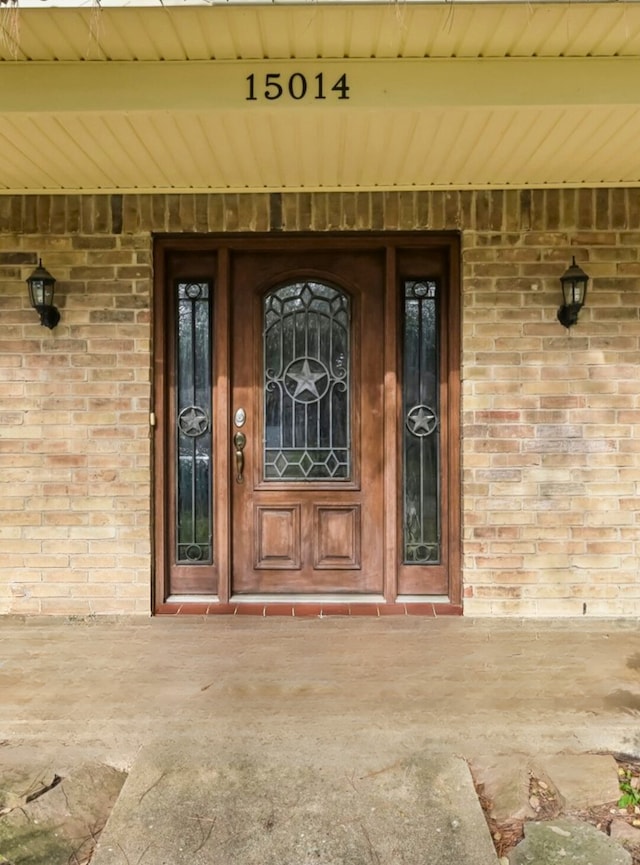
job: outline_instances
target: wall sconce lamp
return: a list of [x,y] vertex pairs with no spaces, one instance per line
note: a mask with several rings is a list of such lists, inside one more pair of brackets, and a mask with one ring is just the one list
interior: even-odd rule
[[561,324],[567,329],[577,323],[579,313],[585,302],[589,277],[575,262],[575,257],[572,257],[572,263],[560,278],[563,295],[563,303],[557,311],[557,317]]
[[31,306],[37,310],[42,325],[52,330],[58,323],[60,319],[60,314],[58,310],[53,304],[54,293],[56,280],[43,266],[40,258],[38,266],[26,280],[28,287]]

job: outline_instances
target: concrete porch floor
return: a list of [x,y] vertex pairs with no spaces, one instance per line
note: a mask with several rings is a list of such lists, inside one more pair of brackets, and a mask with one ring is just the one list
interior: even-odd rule
[[338,765],[342,755],[377,755],[384,766],[426,750],[469,758],[481,754],[609,751],[640,755],[640,633],[636,620],[478,620],[459,618],[211,618],[103,619],[75,621],[60,619],[0,619],[0,766],[9,767],[38,759],[61,773],[81,759],[99,760],[129,771],[143,747],[155,741],[213,742],[233,752],[265,753],[273,765],[294,752],[326,765]]
[[373,736],[381,748],[387,740],[437,743],[463,751],[494,748],[615,750],[640,754],[640,628],[635,620],[562,619],[554,620],[375,618],[184,618],[67,620],[0,618],[0,737],[9,743],[2,752],[5,759],[14,749],[35,746],[63,755],[67,749],[82,749],[121,767],[129,766],[141,745],[152,737],[202,724],[266,737],[300,735],[333,741],[355,734]]

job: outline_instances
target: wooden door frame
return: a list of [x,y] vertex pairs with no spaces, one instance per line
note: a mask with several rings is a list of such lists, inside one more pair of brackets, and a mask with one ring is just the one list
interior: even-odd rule
[[[373,614],[453,615],[462,614],[461,558],[460,376],[461,326],[460,236],[457,232],[397,232],[318,233],[294,232],[193,235],[159,235],[154,238],[153,349],[152,472],[154,501],[152,511],[152,611],[157,614],[215,614],[286,615]],[[231,434],[230,353],[230,325],[229,253],[235,250],[287,250],[307,248],[386,249],[386,272],[384,282],[384,359],[383,408],[384,464],[384,603],[358,602],[316,602],[312,595],[306,603],[271,602],[244,602],[229,598],[231,556],[230,507],[231,449],[220,444],[214,447],[214,502],[226,502],[226,507],[215,507],[214,542],[218,575],[217,596],[167,597],[168,558],[164,542],[167,530],[166,486],[163,479],[168,456],[167,379],[164,347],[160,335],[165,331],[167,262],[171,255],[213,252],[217,255],[216,285],[226,289],[214,291],[214,364],[216,379],[213,434],[215,443],[225,443]],[[443,515],[450,544],[448,556],[449,598],[397,597],[400,535],[398,489],[401,484],[401,412],[399,351],[400,292],[396,283],[396,252],[401,249],[441,251],[448,264],[442,321],[447,333],[446,355],[440,388],[445,390],[448,443],[446,461],[448,507]]]

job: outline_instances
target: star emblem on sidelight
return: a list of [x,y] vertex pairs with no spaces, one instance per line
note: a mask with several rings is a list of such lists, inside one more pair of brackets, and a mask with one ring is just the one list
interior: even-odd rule
[[197,406],[192,406],[183,410],[179,416],[178,422],[181,432],[186,435],[192,437],[196,437],[206,432],[209,426],[209,420],[205,411]]
[[[329,378],[325,366],[318,361],[306,359],[300,364],[300,360],[292,362],[286,374],[287,378],[292,379],[295,383],[295,389],[292,394],[293,398],[298,398],[306,394],[310,394],[312,399],[319,400],[326,390],[326,387],[322,389],[322,393],[319,391],[318,384],[323,378]],[[310,401],[308,397],[305,401]]]
[[436,428],[438,423],[436,414],[430,407],[423,405],[419,405],[413,407],[408,413],[406,422],[408,430],[418,437],[423,437],[431,434]]

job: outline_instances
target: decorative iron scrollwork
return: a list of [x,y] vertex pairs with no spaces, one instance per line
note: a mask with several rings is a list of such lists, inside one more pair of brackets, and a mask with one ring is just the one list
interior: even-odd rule
[[350,298],[343,290],[325,283],[309,281],[286,283],[264,297],[263,361],[264,365],[264,479],[280,481],[330,480],[343,481],[351,476],[350,390]]
[[203,558],[203,546],[198,544],[182,544],[180,546],[184,554],[185,559],[190,562],[200,562]]
[[305,357],[297,357],[289,364],[285,372],[284,379],[285,389],[295,402],[306,402],[319,401],[327,391],[330,383],[330,374],[325,364],[315,358]]

